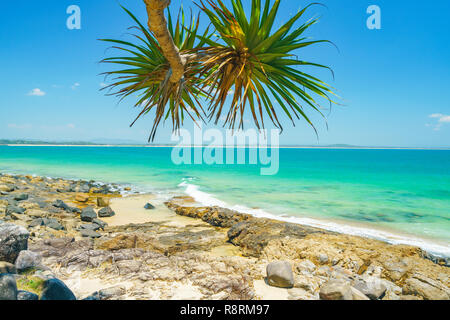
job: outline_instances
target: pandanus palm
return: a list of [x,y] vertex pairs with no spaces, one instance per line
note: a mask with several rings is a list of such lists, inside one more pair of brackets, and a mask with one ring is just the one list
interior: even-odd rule
[[[313,19],[303,23],[298,23],[309,6],[301,10],[278,29],[273,28],[282,0],[252,0],[250,16],[246,15],[242,0],[231,0],[230,9],[220,0],[199,0],[197,5],[210,21],[210,27],[199,33],[200,20],[197,16],[186,25],[182,9],[175,24],[169,10],[166,19],[164,13],[171,0],[145,0],[148,16],[148,29],[141,24],[132,13],[126,10],[138,25],[134,27],[141,35],[134,35],[140,43],[109,39],[102,39],[120,45],[115,47],[127,53],[120,57],[105,58],[104,62],[118,64],[127,68],[105,73],[117,77],[109,87],[118,89],[111,93],[123,98],[135,94],[141,94],[135,106],[143,108],[137,119],[156,108],[155,119],[149,140],[153,140],[161,120],[171,119],[175,131],[182,125],[186,114],[196,121],[213,120],[217,124],[221,118],[229,128],[243,128],[245,112],[248,108],[256,127],[260,129],[265,127],[264,117],[268,117],[275,126],[283,129],[278,112],[282,112],[295,124],[295,119],[303,118],[315,129],[304,108],[309,107],[321,113],[318,100],[323,99],[333,104],[333,93],[328,85],[316,77],[302,70],[302,65],[330,69],[325,66],[296,58],[295,51],[327,40],[310,41],[304,35],[305,31],[319,20]],[[203,109],[202,102],[209,104],[208,108]]]

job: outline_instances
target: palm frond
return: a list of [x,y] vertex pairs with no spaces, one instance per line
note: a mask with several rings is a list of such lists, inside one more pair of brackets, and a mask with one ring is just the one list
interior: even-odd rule
[[[247,14],[242,0],[232,0],[230,9],[220,0],[199,0],[198,6],[211,22],[204,32],[199,32],[200,18],[192,15],[190,21],[186,21],[182,7],[175,22],[168,9],[168,30],[185,63],[184,77],[178,82],[169,81],[171,74],[170,66],[154,36],[129,10],[124,9],[136,24],[131,30],[137,31],[134,35],[137,43],[112,39],[100,39],[113,44],[113,48],[121,52],[121,56],[105,58],[102,62],[120,66],[118,70],[106,72],[105,76],[114,76],[113,83],[105,88],[112,90],[112,94],[122,99],[137,94],[139,99],[134,106],[142,109],[133,124],[144,115],[154,110],[155,118],[149,139],[153,140],[160,122],[171,118],[174,131],[183,125],[186,113],[194,121],[207,119],[216,123],[226,114],[223,126],[244,128],[244,117],[248,109],[258,130],[264,128],[267,116],[276,127],[283,129],[278,113],[284,113],[294,126],[299,119],[304,119],[316,130],[307,113],[310,108],[322,115],[320,102],[327,101],[333,105],[335,96],[330,86],[315,76],[305,71],[304,67],[332,70],[324,65],[299,59],[299,52],[304,48],[323,43],[331,43],[326,40],[311,40],[303,35],[319,20],[311,19],[300,23],[310,5],[301,10],[279,28],[274,28],[275,21],[278,16],[281,0],[251,0],[251,11]],[[209,102],[208,110],[203,110],[200,99]]]
[[199,66],[195,59],[188,59],[192,54],[190,50],[204,45],[204,41],[198,41],[197,35],[206,38],[210,37],[208,30],[202,34],[198,34],[200,22],[199,18],[192,17],[190,23],[186,22],[184,12],[180,9],[177,20],[173,20],[170,11],[168,11],[168,28],[173,38],[175,44],[179,49],[181,54],[185,54],[187,60],[184,76],[179,82],[175,83],[170,82],[171,69],[157,41],[144,25],[127,9],[123,8],[137,25],[130,28],[138,33],[132,35],[138,40],[137,44],[132,42],[112,39],[99,39],[114,44],[113,48],[125,53],[121,56],[105,58],[100,62],[118,65],[126,69],[120,69],[103,73],[104,75],[114,77],[112,84],[102,89],[110,89],[109,95],[119,96],[121,102],[125,98],[135,94],[139,96],[135,106],[142,109],[131,125],[144,115],[155,109],[155,118],[150,135],[149,141],[154,140],[157,129],[162,120],[171,118],[174,131],[182,126],[186,114],[194,120],[203,120],[204,111],[198,98],[205,95],[201,81],[198,77],[199,73]]
[[[251,0],[251,16],[247,17],[241,0],[231,0],[232,9],[228,9],[222,0],[200,0],[200,8],[208,17],[219,36],[218,41],[208,40],[208,47],[197,49],[203,53],[200,63],[206,76],[204,86],[209,89],[211,100],[208,110],[209,119],[218,123],[226,111],[225,124],[232,128],[243,128],[245,109],[249,106],[256,128],[264,128],[264,115],[268,116],[275,126],[282,129],[277,113],[277,109],[271,101],[275,100],[295,126],[294,118],[303,118],[315,129],[305,110],[305,105],[321,113],[318,97],[323,98],[333,104],[333,93],[329,85],[315,77],[298,69],[302,66],[310,66],[331,69],[322,65],[295,59],[294,50],[329,41],[323,40],[311,41],[302,36],[309,27],[317,23],[317,18],[294,27],[311,5],[301,10],[278,29],[273,28],[280,4],[280,0],[275,0],[271,7],[271,0],[265,0],[264,7],[261,0]],[[230,107],[225,111],[228,95],[234,88]]]

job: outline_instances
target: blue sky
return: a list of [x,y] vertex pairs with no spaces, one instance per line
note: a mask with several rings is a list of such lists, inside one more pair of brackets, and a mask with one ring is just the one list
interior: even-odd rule
[[[339,47],[339,51],[328,44],[297,52],[303,59],[331,66],[335,73],[335,80],[326,72],[316,72],[336,89],[345,106],[335,106],[328,117],[328,131],[323,120],[312,112],[310,113],[319,130],[319,142],[310,127],[300,121],[295,129],[287,123],[281,139],[281,144],[347,144],[373,146],[436,147],[450,146],[450,100],[447,93],[450,86],[450,45],[448,39],[450,1],[440,0],[431,2],[404,0],[389,1],[379,0],[322,0],[328,8],[312,7],[306,17],[321,16],[321,22],[312,28],[307,35],[317,39],[329,39]],[[112,52],[107,51],[108,45],[97,40],[99,38],[115,38],[128,39],[127,29],[132,23],[118,4],[123,4],[145,21],[145,9],[142,0],[113,1],[109,0],[41,0],[43,1],[2,2],[0,37],[2,45],[0,52],[2,76],[0,80],[0,138],[26,138],[52,140],[89,140],[100,139],[146,141],[152,122],[151,115],[140,121],[132,128],[128,128],[138,111],[132,108],[133,98],[117,104],[118,100],[99,91],[104,80],[99,74],[107,70],[107,66],[97,63]],[[366,27],[367,9],[371,4],[381,7],[382,30],[370,30]],[[78,5],[81,9],[82,30],[68,30],[66,25],[68,5]],[[284,0],[278,25],[310,1]],[[170,125],[166,126],[159,131],[156,142],[170,143]],[[191,0],[172,0],[172,8],[178,8],[179,4],[195,7]]]

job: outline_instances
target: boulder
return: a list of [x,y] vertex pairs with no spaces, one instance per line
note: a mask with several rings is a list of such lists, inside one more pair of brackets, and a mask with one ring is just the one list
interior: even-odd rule
[[0,261],[0,274],[16,274],[17,272],[15,267],[14,264],[8,262],[2,261]]
[[61,200],[57,200],[51,204],[53,205],[53,206],[57,208],[63,209],[64,210],[69,211],[70,207],[65,203]]
[[115,213],[110,207],[106,207],[101,209],[98,211],[98,216],[101,217],[111,217],[115,215]]
[[69,207],[68,211],[72,213],[81,214],[82,212],[82,210],[76,207]]
[[83,209],[81,213],[81,220],[87,222],[91,222],[98,217],[96,213],[92,207],[87,207]]
[[319,295],[322,300],[353,300],[353,293],[350,285],[348,282],[340,280],[330,280],[321,287],[320,290]]
[[96,238],[100,238],[101,236],[102,235],[98,233],[93,230],[89,229],[81,229],[80,232],[83,237]]
[[90,296],[93,297],[97,298],[100,300],[107,300],[118,299],[125,294],[126,294],[126,290],[125,286],[120,285],[112,287],[103,289],[98,292],[96,292]]
[[315,270],[317,268],[315,264],[309,260],[308,261],[307,259],[300,262],[295,265],[296,269],[301,273],[307,273],[305,274],[313,273]]
[[17,206],[11,205],[9,205],[6,210],[6,214],[23,214],[25,213],[26,209]]
[[39,296],[38,295],[31,292],[19,290],[17,294],[17,300],[39,300]]
[[29,196],[27,195],[29,194],[23,194],[25,193],[21,194],[15,195],[13,199],[16,201],[22,201],[27,200]]
[[53,278],[45,281],[43,285],[43,290],[41,295],[40,300],[76,300],[76,298],[72,291],[60,280],[55,278]]
[[19,272],[24,271],[28,269],[35,268],[41,266],[42,258],[39,254],[28,250],[24,250],[19,253],[19,254],[16,260],[15,265],[16,268]]
[[152,205],[153,204],[148,203],[143,207],[148,210],[152,210],[156,208]]
[[58,231],[66,229],[62,226],[59,222],[55,221],[51,221],[51,222],[46,225],[46,226],[50,228]]
[[24,227],[13,224],[8,223],[0,224],[0,261],[4,261],[12,263],[15,263],[17,257],[22,250],[27,250],[28,244],[29,233]]
[[370,276],[362,279],[358,279],[353,283],[353,287],[360,291],[361,292],[372,300],[382,299],[387,289],[383,282],[380,278]]
[[101,229],[104,229],[108,224],[105,222],[99,219],[95,219],[91,222],[94,223],[100,226]]
[[273,262],[267,265],[266,271],[267,273],[267,281],[269,285],[277,287],[286,288],[292,288],[294,285],[294,279],[292,269],[292,267],[290,263],[286,261],[276,261],[278,262]]
[[108,207],[110,203],[110,199],[108,198],[102,197],[98,197],[97,200],[97,206],[100,207]]
[[85,193],[89,193],[91,188],[89,184],[87,183],[83,183],[85,184],[82,184],[78,187],[76,188],[78,192]]
[[87,224],[82,224],[81,223],[80,228],[86,230],[91,230],[96,231],[100,229],[100,226],[98,224],[94,223],[89,223]]
[[9,274],[0,274],[0,300],[16,300],[17,298],[17,288],[16,281],[14,276]]
[[33,219],[29,225],[29,227],[43,226],[44,224],[44,220],[41,218],[37,218]]

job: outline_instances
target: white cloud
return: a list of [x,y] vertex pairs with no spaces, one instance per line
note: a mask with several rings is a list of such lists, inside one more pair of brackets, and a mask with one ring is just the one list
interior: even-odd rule
[[437,119],[437,123],[433,126],[433,129],[436,131],[440,130],[441,126],[447,123],[450,123],[450,115],[447,115],[439,113],[429,114],[429,118],[432,118]]
[[81,84],[77,82],[75,83],[71,86],[72,91],[73,90],[76,90],[80,85]]
[[109,85],[103,82],[101,82],[100,84],[100,88],[101,86],[103,88],[108,86]]
[[69,124],[66,126],[70,129],[75,129],[76,126],[73,124]]
[[42,89],[36,88],[32,90],[27,94],[30,96],[44,96],[46,93],[41,90]]
[[444,116],[439,119],[439,122],[444,123],[450,123],[450,115],[446,115],[448,116]]

